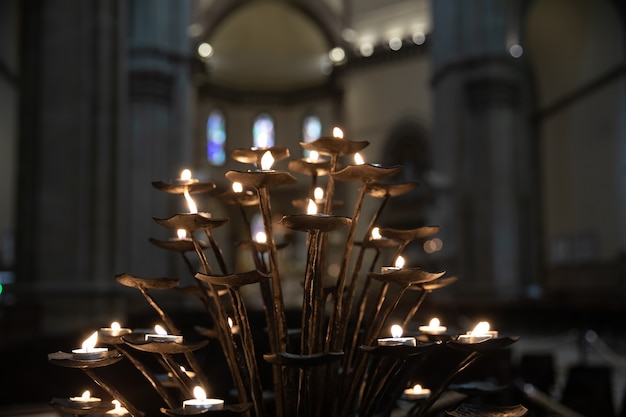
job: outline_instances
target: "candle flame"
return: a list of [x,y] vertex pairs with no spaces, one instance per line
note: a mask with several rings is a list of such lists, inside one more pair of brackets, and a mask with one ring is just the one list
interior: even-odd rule
[[190,180],[192,178],[192,174],[190,170],[189,169],[185,169],[181,171],[180,178],[181,180],[186,181]]
[[96,330],[93,334],[82,343],[82,348],[86,351],[88,351],[96,346],[98,336],[98,332]]
[[120,401],[114,399],[114,400],[111,401],[114,406],[115,406],[113,410],[111,410],[112,413],[116,413],[121,411],[121,405]]
[[199,386],[195,386],[193,392],[195,398],[199,400],[206,400],[206,394],[203,388]]
[[117,331],[121,329],[121,327],[119,323],[117,322],[112,322],[110,327],[112,328],[110,329]]
[[91,398],[91,394],[89,390],[86,390],[82,393],[81,398],[83,400],[89,400]]
[[358,152],[354,154],[354,161],[356,165],[360,165],[364,164],[364,160],[362,156]]
[[439,319],[435,317],[436,318],[432,318],[429,323],[429,327],[434,328],[438,328],[440,325],[440,321]]
[[333,130],[333,137],[343,139],[344,135],[342,129],[341,129],[338,127],[334,127]]
[[395,262],[394,266],[397,268],[403,268],[405,263],[405,259],[401,256],[398,256],[395,261]]
[[156,334],[164,336],[168,334],[166,330],[161,326],[157,324],[158,325],[155,325],[154,329],[156,333]]
[[324,190],[320,187],[316,187],[314,190],[314,197],[315,201],[322,201],[324,197]]
[[420,384],[416,384],[415,386],[414,384],[413,391],[416,395],[417,394],[421,393],[422,389],[422,386]]
[[309,159],[312,160],[318,160],[319,158],[319,153],[317,151],[313,151],[313,150],[309,152]]
[[312,215],[317,214],[317,206],[313,200],[309,198],[309,202],[307,208],[307,214]]
[[233,321],[232,318],[228,317],[228,324],[231,329],[232,329],[233,325]]
[[391,326],[391,334],[393,338],[398,338],[402,337],[403,331],[402,327],[399,325],[396,324]]
[[382,235],[380,233],[380,228],[378,227],[374,227],[371,232],[371,238],[375,240],[381,239],[382,237]]
[[187,202],[189,208],[189,212],[192,213],[198,213],[197,205],[196,205],[194,201],[191,197],[189,192],[185,186],[184,195],[184,197]]
[[241,193],[243,191],[243,187],[241,183],[239,182],[233,182],[232,187],[233,192],[237,193]]
[[185,239],[187,235],[187,233],[185,229],[177,229],[177,237],[180,239]]
[[470,335],[473,336],[485,335],[489,331],[490,327],[489,323],[485,321],[480,321],[471,332]]
[[270,151],[266,151],[263,156],[261,160],[261,169],[265,171],[270,170],[274,161],[274,159]]
[[266,243],[267,241],[267,237],[265,233],[266,232],[259,231],[261,232],[257,232],[255,236],[255,241],[259,243]]

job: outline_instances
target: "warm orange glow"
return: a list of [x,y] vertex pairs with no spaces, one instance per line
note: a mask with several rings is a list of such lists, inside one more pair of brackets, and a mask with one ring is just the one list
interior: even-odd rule
[[309,159],[315,161],[319,159],[319,153],[316,151],[310,151],[309,154]]
[[119,331],[121,328],[120,324],[117,322],[112,322],[110,328],[115,331]]
[[233,326],[233,322],[232,318],[228,317],[228,324],[231,329]]
[[274,159],[270,151],[266,151],[263,156],[261,160],[261,169],[265,171],[270,170],[274,162]]
[[265,232],[260,231],[262,232],[257,232],[255,236],[255,241],[259,243],[266,243],[267,241],[267,237],[265,233]]
[[354,161],[356,165],[360,165],[364,164],[364,160],[362,156],[358,153],[358,152],[354,154]]
[[413,388],[413,392],[416,394],[418,394],[422,392],[422,386],[419,384],[415,384]]
[[484,321],[480,321],[471,332],[470,335],[473,336],[479,336],[488,334],[489,330],[490,330],[490,326],[489,322]]
[[243,191],[243,187],[241,183],[239,182],[233,182],[232,187],[233,192],[237,193],[241,193]]
[[181,180],[186,181],[190,180],[192,178],[192,174],[190,170],[189,169],[185,169],[181,171],[180,178]]
[[338,127],[334,127],[333,130],[333,137],[342,139],[344,136],[343,130]]
[[401,256],[398,256],[395,262],[394,266],[397,268],[403,268],[405,263],[405,259]]
[[199,400],[206,400],[206,394],[204,390],[199,386],[195,386],[193,391],[194,395],[195,398]]
[[437,318],[432,318],[429,323],[429,327],[433,328],[437,328],[440,327],[440,320]]
[[324,190],[320,187],[316,187],[314,190],[314,198],[316,202],[319,202],[323,200],[324,196]]
[[309,199],[309,201],[307,209],[307,214],[312,215],[317,214],[317,206],[313,200]]
[[391,326],[391,334],[393,338],[398,338],[402,337],[403,331],[402,327],[399,325],[396,324]]
[[154,328],[156,334],[164,336],[168,334],[166,330],[161,326],[157,324]]
[[191,197],[189,192],[185,187],[184,193],[184,197],[187,202],[189,208],[189,212],[192,213],[198,213],[198,211],[197,206],[194,201]]
[[82,343],[82,348],[86,351],[88,351],[92,349],[96,346],[98,336],[98,332],[96,330],[93,334]]
[[177,229],[177,237],[180,239],[185,239],[187,235],[187,233],[185,229]]
[[371,239],[377,240],[382,238],[382,236],[380,233],[380,228],[378,227],[374,227],[371,232]]

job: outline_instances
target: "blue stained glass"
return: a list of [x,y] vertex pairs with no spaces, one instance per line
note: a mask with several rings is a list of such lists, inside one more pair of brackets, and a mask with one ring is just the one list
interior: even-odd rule
[[223,113],[218,110],[211,111],[211,113],[207,121],[206,129],[207,143],[207,160],[213,165],[223,165],[226,160],[225,144],[226,142],[225,121]]
[[272,117],[267,113],[261,113],[255,120],[253,127],[253,146],[257,148],[262,148],[274,146],[275,141],[274,138],[274,123]]

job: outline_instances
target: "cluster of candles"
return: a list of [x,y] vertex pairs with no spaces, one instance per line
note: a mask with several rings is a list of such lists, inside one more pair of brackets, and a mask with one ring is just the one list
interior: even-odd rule
[[[479,343],[489,339],[498,337],[498,332],[490,329],[490,324],[485,321],[481,321],[472,330],[458,336],[457,341],[463,343]],[[402,337],[403,330],[400,325],[395,324],[391,326],[391,337],[378,339],[378,346],[397,346],[401,345],[410,346],[416,346],[416,341],[415,337]],[[419,326],[419,331],[424,334],[431,335],[443,335],[447,330],[447,326],[442,326],[439,319],[435,317],[431,319],[428,325]]]

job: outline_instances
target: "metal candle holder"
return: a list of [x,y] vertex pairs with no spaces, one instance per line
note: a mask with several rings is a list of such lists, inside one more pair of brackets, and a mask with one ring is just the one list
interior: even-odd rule
[[[207,342],[160,343],[143,340],[141,333],[105,338],[103,342],[114,347],[103,360],[76,361],[62,353],[51,354],[49,360],[54,364],[81,369],[129,410],[130,415],[142,417],[144,413],[96,375],[93,368],[111,365],[126,358],[139,370],[167,406],[158,409],[163,414],[173,417],[192,415],[262,417],[372,416],[382,412],[384,398],[389,399],[403,392],[403,384],[420,371],[419,364],[444,348],[465,352],[463,359],[453,359],[452,369],[427,397],[415,402],[406,417],[423,417],[460,374],[488,352],[508,347],[518,339],[511,337],[493,337],[479,343],[462,343],[453,335],[417,339],[416,346],[377,346],[377,340],[393,314],[401,313],[403,328],[410,324],[428,294],[454,283],[458,278],[412,266],[385,273],[375,272],[377,262],[388,252],[393,252],[395,260],[411,242],[432,236],[439,232],[439,226],[422,226],[410,229],[381,228],[379,238],[372,238],[371,234],[390,198],[406,194],[418,187],[416,182],[396,183],[385,182],[402,170],[400,166],[385,167],[375,164],[347,165],[339,160],[366,148],[369,143],[323,136],[312,142],[301,142],[302,149],[318,152],[324,158],[314,159],[301,158],[289,161],[288,170],[311,177],[307,195],[313,197],[313,190],[323,178],[327,183],[319,214],[290,214],[282,217],[280,224],[290,230],[306,232],[306,265],[301,282],[303,290],[300,329],[288,329],[282,288],[283,284],[277,252],[284,245],[275,242],[270,190],[297,184],[296,178],[287,171],[260,168],[264,156],[269,152],[275,161],[289,158],[289,149],[280,147],[236,149],[229,154],[232,159],[252,166],[251,170],[234,170],[224,173],[227,179],[241,184],[240,190],[219,190],[215,184],[196,180],[155,181],[151,184],[156,190],[172,195],[210,194],[223,203],[237,207],[246,227],[246,236],[234,246],[236,250],[251,251],[256,269],[245,272],[233,272],[212,229],[227,225],[229,219],[213,219],[209,213],[179,213],[164,219],[154,219],[157,224],[168,229],[185,229],[187,236],[166,241],[150,239],[151,243],[162,249],[181,254],[196,285],[181,288],[179,280],[167,278],[141,278],[126,273],[116,276],[117,283],[139,291],[171,333],[180,334],[171,318],[151,295],[152,291],[178,291],[184,295],[200,298],[211,318],[213,327],[209,329],[195,328],[200,335],[219,340],[239,401],[217,409],[192,409],[180,407],[181,398],[189,398],[194,382],[181,369],[176,357],[184,357],[201,386],[209,388],[205,370],[197,359]],[[261,289],[270,352],[258,352],[242,287],[257,286]],[[340,206],[335,196],[335,180],[359,186],[351,217],[332,214]],[[330,244],[329,235],[342,232],[339,272],[334,281],[330,280],[326,266]],[[159,380],[134,351],[153,356],[173,377],[174,393]],[[378,199],[380,204],[367,223],[365,236],[358,242],[355,235],[366,197]],[[271,365],[275,403],[272,410],[265,398],[259,362],[261,358]],[[523,406],[471,409],[473,415],[488,417],[522,416]],[[56,398],[50,404],[63,412],[78,415],[102,413],[109,406],[71,408],[71,402]],[[263,243],[252,240],[249,216],[251,210],[258,210],[262,217],[267,241]],[[409,311],[399,312],[402,300],[412,297]],[[235,337],[228,321],[231,315],[240,329]],[[201,271],[195,271],[188,254],[197,256]],[[466,413],[469,408],[458,407],[451,415]],[[211,251],[216,265],[212,265],[205,251]]]

